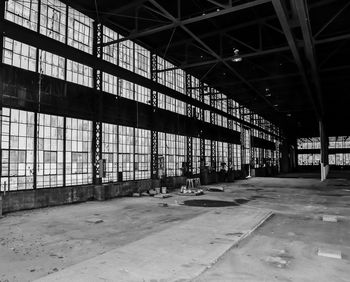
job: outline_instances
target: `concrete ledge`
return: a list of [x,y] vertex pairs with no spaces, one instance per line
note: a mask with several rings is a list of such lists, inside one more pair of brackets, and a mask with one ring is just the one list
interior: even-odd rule
[[95,186],[96,185],[87,185],[64,187],[41,189],[32,190],[14,191],[9,192],[2,196],[2,200],[0,200],[0,214],[18,211],[68,204],[84,202],[91,200],[97,200],[102,201],[118,197],[129,196],[136,192],[141,193],[156,187],[160,187],[160,181],[148,179],[149,180],[144,180],[116,183],[112,183]]

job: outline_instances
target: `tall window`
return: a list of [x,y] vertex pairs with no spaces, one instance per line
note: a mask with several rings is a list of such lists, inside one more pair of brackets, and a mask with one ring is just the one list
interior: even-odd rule
[[8,37],[4,37],[3,59],[3,63],[7,64],[24,69],[32,71],[36,71],[36,48],[31,46],[9,38]]
[[38,14],[38,0],[31,0],[19,1],[11,0],[7,1],[3,0],[6,4],[5,9],[5,19],[6,19],[24,27],[28,28],[35,31],[37,30]]
[[166,134],[166,146],[165,144],[166,150],[166,166],[167,176],[175,176],[176,164],[175,153],[176,155],[176,136],[173,134]]
[[162,132],[158,132],[158,162],[159,176],[166,175],[166,134]]
[[38,128],[37,151],[37,188],[41,188],[63,186],[64,183],[63,178],[63,172],[64,162],[63,158],[64,152],[64,118],[56,116],[43,114],[38,114]]
[[186,137],[177,135],[176,138],[176,175],[178,176],[182,176],[183,174],[183,163],[186,162],[186,156],[187,152],[186,143]]
[[[104,46],[103,49],[103,59],[107,61],[116,65],[118,65],[118,44],[110,44],[112,45]],[[104,26],[103,27],[103,42],[106,43],[110,42],[114,40],[118,40],[119,36],[116,32]]]
[[211,164],[211,140],[209,140],[205,139],[205,166],[210,166]]
[[58,0],[41,0],[41,4],[40,27],[40,33],[44,35],[59,41],[65,44],[66,34],[66,5]]
[[146,77],[150,78],[150,52],[146,49],[139,45],[135,44],[135,71],[136,73]]
[[136,180],[141,179],[145,179],[150,178],[151,174],[150,164],[151,146],[151,135],[149,130],[139,129],[135,129],[135,178]]
[[103,123],[103,127],[102,131],[103,133],[102,142],[102,158],[106,160],[106,176],[103,180],[103,182],[118,181],[118,126],[111,124]]
[[119,66],[120,66],[131,71],[135,70],[134,69],[134,44],[132,41],[128,40],[119,43]]
[[235,144],[233,145],[234,157],[233,161],[234,163],[234,170],[241,170],[241,161],[242,163],[241,156],[241,145]]
[[68,19],[68,45],[72,46],[82,51],[92,54],[92,48],[93,42],[92,38],[93,34],[93,20],[81,13],[70,7],[69,6]]
[[92,122],[90,121],[71,118],[67,118],[66,121],[66,185],[76,185],[92,183],[92,164],[91,159],[92,137]]
[[134,128],[130,127],[123,126],[119,126],[119,148],[118,152],[119,156],[119,169],[123,174],[123,181],[130,180],[134,180]]
[[14,109],[3,108],[2,112],[1,141],[2,164],[1,169],[1,191],[13,191],[18,190],[33,189],[34,157],[34,136],[35,114],[31,112],[22,111]]
[[193,173],[195,174],[199,174],[200,172],[200,139],[198,138],[192,138],[192,142],[193,142],[192,146],[193,166]]

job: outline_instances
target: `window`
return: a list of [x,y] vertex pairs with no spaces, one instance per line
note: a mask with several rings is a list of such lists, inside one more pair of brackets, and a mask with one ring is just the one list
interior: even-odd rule
[[162,132],[158,132],[158,164],[159,176],[161,179],[161,176],[166,175],[166,141],[165,143],[166,138],[165,136],[166,134]]
[[119,136],[118,134],[119,140],[119,148],[118,152],[119,156],[119,169],[123,174],[123,181],[130,180],[134,180],[134,128],[122,126],[119,126]]
[[106,160],[106,176],[103,180],[103,182],[112,182],[118,180],[118,126],[111,124],[103,123],[102,128],[103,135],[102,138],[102,158]]
[[38,128],[37,151],[37,188],[56,187],[64,185],[63,177],[64,159],[63,161],[64,149],[64,118],[56,116],[43,114],[38,114]]
[[3,59],[3,63],[7,64],[24,69],[32,71],[36,71],[36,48],[12,39],[5,37],[4,38]]
[[67,118],[66,121],[66,185],[76,185],[92,183],[92,164],[91,159],[92,137],[92,122],[90,121],[71,118]]
[[192,155],[193,161],[192,159],[193,165],[193,174],[199,174],[200,172],[200,139],[198,138],[192,138]]
[[176,136],[173,134],[168,134],[167,132],[166,137],[166,141],[165,145],[166,151],[166,168],[167,176],[175,176],[176,174],[176,156],[175,158],[176,152]]
[[67,59],[67,81],[79,84],[84,86],[91,87],[92,87],[92,68],[87,66]]
[[118,77],[112,75],[104,72],[103,75],[103,91],[107,92],[111,94],[118,95]]
[[30,0],[20,1],[10,0],[5,2],[5,19],[27,28],[35,31],[37,30],[38,14],[38,0]]
[[135,61],[135,71],[136,73],[146,77],[150,78],[150,52],[146,49],[136,44],[135,45],[135,56],[136,54]]
[[69,6],[68,19],[68,45],[76,48],[82,51],[92,54],[92,45],[93,24],[93,20],[81,13],[77,11],[70,7]]
[[65,60],[64,58],[46,51],[40,50],[39,56],[39,64],[40,72],[41,72],[46,75],[57,78],[61,79],[65,79]]
[[119,66],[120,66],[131,71],[135,70],[134,69],[134,44],[131,40],[127,40],[120,43],[119,44]]
[[[103,59],[113,64],[118,65],[118,44],[110,44],[112,45],[104,46],[103,49]],[[103,27],[103,42],[106,43],[110,42],[114,40],[118,40],[119,38],[119,34],[114,31],[104,26]]]
[[139,129],[135,129],[135,180],[142,179],[146,179],[151,177],[151,170],[150,166],[151,158],[151,133],[149,130]]
[[59,41],[65,44],[66,34],[66,5],[60,1],[54,0],[41,0],[40,33],[44,35]]
[[119,82],[119,89],[120,96],[121,96],[128,99],[133,100],[134,100],[134,83],[132,83],[128,81],[120,79]]
[[183,163],[185,163],[187,159],[187,148],[186,137],[177,135],[176,138],[176,175],[178,176],[182,176],[183,174]]
[[241,170],[241,145],[235,144],[233,146],[234,157],[233,161],[234,165],[234,170]]
[[205,166],[211,166],[211,140],[209,140],[205,139]]
[[135,100],[142,103],[149,104],[150,104],[150,98],[151,100],[150,94],[151,96],[150,89],[143,87],[139,85],[135,85]]
[[176,86],[176,90],[181,93],[184,94],[185,94],[186,90],[185,89],[185,77],[186,75],[184,71],[180,69],[176,69],[175,72],[176,82],[175,80]]
[[1,153],[2,158],[1,177],[1,191],[13,191],[18,190],[33,189],[34,182],[33,178],[34,168],[34,134],[35,114],[31,112],[22,111],[14,109],[3,108],[1,120]]

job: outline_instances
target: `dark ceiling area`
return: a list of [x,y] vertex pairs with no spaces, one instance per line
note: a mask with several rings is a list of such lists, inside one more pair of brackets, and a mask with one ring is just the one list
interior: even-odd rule
[[[324,121],[328,135],[348,135],[350,127],[347,123],[350,119],[350,57],[349,53],[350,41],[350,2],[346,0],[208,0],[139,0],[131,1],[75,0],[72,5],[119,32],[124,36],[141,44],[208,84],[216,88],[243,105],[279,125],[292,136],[318,136],[318,120]],[[242,58],[241,62],[233,62],[234,49],[239,49],[239,54]]]

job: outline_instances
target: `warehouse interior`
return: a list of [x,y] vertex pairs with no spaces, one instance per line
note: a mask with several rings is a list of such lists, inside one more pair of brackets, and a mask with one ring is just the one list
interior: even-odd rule
[[350,58],[350,3],[345,0],[136,0],[130,1],[74,0],[5,0],[0,2],[0,88],[0,163],[0,281],[177,281],[349,281],[350,247],[350,127],[349,96]]

